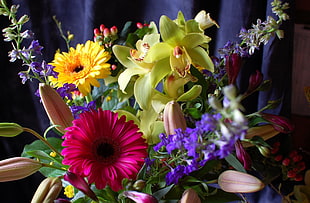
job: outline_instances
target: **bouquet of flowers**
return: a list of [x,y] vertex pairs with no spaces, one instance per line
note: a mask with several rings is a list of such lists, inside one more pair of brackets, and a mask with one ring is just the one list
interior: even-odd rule
[[[301,155],[295,150],[286,158],[279,153],[280,142],[271,143],[265,142],[279,133],[290,133],[294,129],[289,120],[281,116],[268,114],[262,111],[276,106],[279,101],[270,101],[267,106],[257,112],[246,115],[242,103],[243,99],[258,91],[263,91],[270,87],[271,81],[263,80],[263,75],[257,70],[249,79],[248,89],[242,93],[235,84],[243,59],[250,56],[273,36],[281,38],[285,35],[279,26],[290,17],[284,12],[289,6],[279,0],[272,1],[272,8],[278,19],[268,17],[263,23],[259,18],[250,30],[240,30],[241,43],[229,42],[219,51],[220,57],[210,57],[208,49],[211,38],[205,35],[205,30],[212,26],[220,27],[205,11],[200,11],[194,19],[186,20],[180,11],[175,20],[162,15],[158,27],[153,21],[147,24],[137,23],[134,31],[131,21],[126,24],[120,32],[116,26],[109,28],[102,25],[94,30],[94,39],[73,47],[69,44],[75,35],[62,32],[61,23],[55,18],[56,23],[68,49],[56,51],[53,62],[39,61],[37,56],[42,54],[43,47],[34,39],[27,48],[22,46],[23,40],[33,38],[33,33],[29,30],[24,30],[23,26],[30,18],[26,15],[16,18],[18,6],[14,5],[9,8],[4,0],[1,0],[0,13],[10,19],[11,25],[3,30],[5,41],[12,42],[13,50],[9,52],[10,61],[21,60],[25,68],[19,74],[23,82],[38,80],[39,84],[37,94],[45,109],[52,125],[41,135],[33,130],[15,123],[0,123],[0,136],[9,137],[17,136],[23,132],[31,133],[39,139],[25,147],[21,156],[0,161],[0,182],[21,179],[39,171],[46,177],[39,186],[31,202],[206,202],[226,202],[235,200],[246,201],[244,194],[259,191],[272,182],[280,174],[284,180],[302,181],[306,167]],[[59,136],[47,136],[52,129]],[[63,188],[66,198],[58,196]]]

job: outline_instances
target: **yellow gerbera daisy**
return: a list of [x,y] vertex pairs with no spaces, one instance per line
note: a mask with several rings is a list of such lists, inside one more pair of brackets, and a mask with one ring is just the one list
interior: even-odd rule
[[91,86],[100,86],[100,85],[97,79],[101,79],[105,78],[110,75],[110,64],[106,63],[111,57],[110,53],[105,51],[97,42],[88,41],[84,44],[78,44],[75,49],[71,46],[69,52],[56,53],[54,59],[50,64],[54,66],[54,71],[59,73],[57,78],[52,78],[51,83],[57,87],[62,87],[66,83],[71,84],[75,84],[79,90],[84,96],[88,94],[91,90]]

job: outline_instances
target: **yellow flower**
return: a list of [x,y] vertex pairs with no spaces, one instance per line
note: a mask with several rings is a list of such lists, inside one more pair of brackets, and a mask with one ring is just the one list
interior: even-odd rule
[[74,187],[71,185],[67,185],[69,186],[66,186],[64,190],[64,194],[69,198],[73,198],[74,196]]
[[97,42],[87,41],[84,46],[83,44],[78,44],[75,50],[72,46],[68,52],[56,53],[54,59],[50,65],[55,66],[54,71],[59,73],[57,78],[53,78],[51,79],[53,86],[60,87],[67,83],[71,84],[75,84],[79,90],[84,96],[88,94],[91,90],[91,86],[95,86],[99,87],[100,85],[97,79],[101,79],[105,78],[110,75],[110,64],[106,63],[110,58],[112,56],[102,48]]

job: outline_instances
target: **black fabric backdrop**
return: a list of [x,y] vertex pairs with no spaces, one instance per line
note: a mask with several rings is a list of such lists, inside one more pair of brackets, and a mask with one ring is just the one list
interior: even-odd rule
[[[220,29],[214,28],[207,29],[206,34],[212,37],[211,48],[211,54],[216,55],[216,50],[224,45],[228,40],[237,41],[237,36],[241,27],[249,28],[258,18],[265,20],[266,16],[272,15],[270,4],[271,0],[220,0],[216,1],[208,0],[133,0],[129,1],[117,0],[110,1],[96,0],[14,0],[7,2],[21,5],[18,15],[27,14],[32,18],[26,26],[35,33],[35,37],[44,48],[42,60],[52,61],[56,49],[60,48],[64,50],[65,45],[59,34],[58,30],[52,16],[56,15],[57,19],[62,22],[63,30],[76,34],[72,44],[81,43],[93,38],[93,29],[103,23],[108,27],[115,25],[120,29],[127,20],[135,22],[154,21],[158,23],[160,16],[164,14],[173,19],[177,17],[177,13],[180,9],[187,19],[194,17],[199,11],[203,9],[211,13],[212,18],[216,20],[221,27]],[[285,32],[285,38],[281,40],[274,38],[250,59],[246,63],[238,80],[241,90],[247,88],[248,76],[257,69],[262,71],[265,79],[270,79],[274,82],[271,90],[254,95],[245,101],[245,105],[250,113],[265,105],[268,100],[281,98],[284,100],[279,107],[268,112],[290,117],[291,69],[292,65],[294,4],[294,0],[288,0],[291,6],[288,12],[291,17],[290,21],[284,23],[282,28]],[[0,55],[1,61],[0,72],[0,122],[16,122],[23,126],[32,128],[40,133],[44,132],[49,122],[39,100],[33,93],[37,88],[37,83],[27,83],[23,85],[17,74],[21,70],[21,63],[10,63],[6,53],[11,49],[10,43],[3,42],[3,36],[0,41]],[[0,183],[0,202],[11,203],[29,202],[33,194],[43,177],[38,173],[25,179],[6,183]],[[34,139],[31,135],[25,133],[14,138],[0,138],[0,159],[19,156],[25,144],[31,143]],[[270,188],[263,190],[264,196],[255,194],[252,202],[269,202],[274,201],[279,202],[274,193],[270,194]],[[0,21],[1,30],[9,24],[8,20],[1,16]]]

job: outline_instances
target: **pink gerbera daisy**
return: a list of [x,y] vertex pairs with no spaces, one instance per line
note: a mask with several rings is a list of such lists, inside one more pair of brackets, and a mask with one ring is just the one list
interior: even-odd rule
[[125,116],[118,118],[118,115],[108,110],[99,109],[98,111],[94,111],[82,113],[79,118],[73,121],[73,126],[66,129],[67,131],[63,137],[65,138],[62,145],[66,147],[61,151],[64,157],[63,164],[70,166],[69,170],[72,172],[88,178],[88,183],[94,183],[98,189],[103,189],[107,184],[115,191],[122,189],[122,180],[125,178],[134,179],[141,168],[147,155],[147,145],[145,141],[142,137],[142,133],[137,131],[140,129],[131,121],[126,122]]

